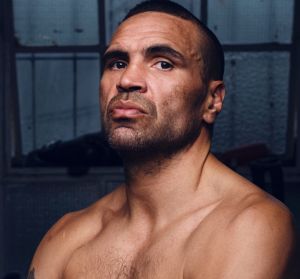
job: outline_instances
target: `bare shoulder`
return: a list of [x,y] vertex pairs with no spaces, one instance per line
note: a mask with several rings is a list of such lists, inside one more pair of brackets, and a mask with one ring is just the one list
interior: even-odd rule
[[293,218],[288,208],[281,202],[259,188],[246,179],[237,177],[236,180],[236,184],[231,195],[235,195],[236,199],[232,198],[232,218],[228,226],[229,231],[237,236],[246,231],[251,231],[252,237],[263,240],[265,238],[270,241],[282,238],[283,241],[288,241],[293,234]]
[[107,214],[110,214],[111,208],[109,205],[114,198],[115,193],[111,193],[111,194],[101,199],[90,206],[82,210],[66,214],[46,233],[38,247],[33,258],[30,269],[29,276],[33,276],[34,272],[36,277],[28,277],[31,278],[52,278],[59,278],[63,271],[67,262],[75,250],[81,247],[94,238],[100,233]]
[[[291,213],[287,207],[281,202],[259,188],[246,179],[236,176],[233,181],[236,183],[233,188],[233,194],[237,199],[232,198],[233,202],[229,202],[232,214],[227,227],[226,235],[231,238],[231,249],[242,250],[245,255],[245,259],[255,258],[265,256],[261,262],[266,267],[269,265],[277,263],[273,270],[283,268],[287,259],[292,250],[294,239],[294,233],[293,218]],[[237,257],[233,252],[232,257]],[[269,278],[274,278],[270,276]]]
[[[247,239],[257,245],[264,244],[265,249],[279,249],[282,253],[289,248],[293,238],[294,229],[293,228],[293,219],[291,214],[287,207],[279,201],[267,194],[261,193],[255,193],[245,198],[245,203],[240,212],[236,212],[236,214],[228,225],[228,232],[234,236],[237,245],[241,239],[245,243]],[[247,233],[247,237],[245,240],[245,233]]]
[[273,231],[272,235],[276,235],[279,236],[281,232],[287,232],[292,231],[292,216],[288,208],[282,203],[243,177],[224,166],[221,166],[220,171],[221,177],[218,184],[222,184],[222,191],[226,192],[224,195],[223,203],[221,203],[220,208],[222,212],[227,210],[230,214],[229,219],[228,229],[235,230],[237,234],[239,230],[248,229],[250,225],[252,231],[263,229],[266,233],[269,229]]
[[224,250],[227,256],[228,261],[223,270],[226,275],[222,278],[241,278],[242,273],[248,270],[248,275],[242,277],[246,279],[251,278],[259,279],[260,278],[281,278],[292,252],[294,241],[294,233],[292,216],[288,209],[281,203],[273,198],[267,195],[257,193],[248,197],[249,200],[244,208],[232,219],[228,225],[228,229],[224,234],[230,242],[224,244]]
[[[192,256],[206,263],[203,269],[205,273],[204,277],[209,278],[238,279],[236,278],[251,279],[281,279],[293,248],[294,242],[294,236],[293,219],[291,213],[285,205],[257,187],[249,181],[231,172],[226,173],[228,179],[223,179],[223,188],[227,191],[224,198],[210,215],[206,222],[208,230],[200,228],[197,239],[193,243],[194,246],[201,243],[202,252],[200,249],[193,249]],[[202,258],[202,254],[203,250],[211,254],[210,258]],[[193,261],[192,271],[199,272],[197,268],[197,261]],[[205,241],[201,242],[204,234],[205,236]]]

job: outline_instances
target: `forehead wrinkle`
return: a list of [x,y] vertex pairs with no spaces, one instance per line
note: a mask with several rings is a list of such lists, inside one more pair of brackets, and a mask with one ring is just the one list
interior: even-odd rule
[[[135,15],[122,22],[114,34],[113,39],[121,34],[126,36],[135,37],[141,34],[147,35],[148,32],[150,37],[156,33],[163,35],[170,35],[175,36],[179,33],[186,37],[184,41],[189,40],[196,33],[198,33],[197,26],[192,22],[173,15],[168,14],[160,12],[146,12],[139,14]],[[187,29],[190,32],[186,32]]]
[[[169,55],[179,60],[185,60],[185,58],[183,54],[178,50],[169,44],[167,43],[155,43],[147,46],[145,46],[138,52],[140,52],[145,56],[151,56],[156,54]],[[112,56],[110,55],[118,54],[124,56],[129,56],[130,51],[133,49],[129,50],[125,47],[123,47],[118,44],[114,44],[110,46],[109,46],[104,53],[104,58]]]
[[[123,45],[126,50],[133,51],[131,50],[138,51],[140,43],[144,40],[148,40],[148,46],[152,43],[155,44],[168,44],[173,48],[191,59],[200,66],[201,74],[204,72],[204,62],[205,60],[203,56],[205,54],[206,42],[205,34],[203,32],[194,22],[172,15],[160,12],[145,12],[132,16],[121,23],[113,37],[111,43],[114,44]],[[140,49],[141,53],[147,46],[143,46],[143,49]],[[132,42],[136,42],[133,45]]]
[[178,51],[172,47],[167,44],[153,44],[155,45],[151,45],[146,48],[145,47],[144,53],[145,51],[145,56],[150,56],[158,54],[159,55],[165,55],[170,56],[179,60],[184,61],[185,59],[184,55],[179,51]]

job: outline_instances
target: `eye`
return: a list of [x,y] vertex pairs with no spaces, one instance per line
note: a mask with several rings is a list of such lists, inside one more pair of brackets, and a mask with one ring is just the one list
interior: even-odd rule
[[164,61],[160,61],[155,64],[157,68],[164,70],[170,70],[174,68],[174,67],[170,62]]
[[127,65],[125,62],[121,61],[114,61],[110,63],[109,64],[109,68],[119,70],[117,69],[122,69],[126,67]]

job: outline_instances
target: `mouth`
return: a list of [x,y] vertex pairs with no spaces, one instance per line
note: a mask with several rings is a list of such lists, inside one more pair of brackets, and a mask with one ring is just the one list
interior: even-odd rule
[[111,115],[112,119],[116,119],[115,120],[119,119],[138,118],[145,116],[147,113],[142,107],[135,103],[131,101],[125,101],[121,100],[112,104],[112,105],[109,109],[109,115]]

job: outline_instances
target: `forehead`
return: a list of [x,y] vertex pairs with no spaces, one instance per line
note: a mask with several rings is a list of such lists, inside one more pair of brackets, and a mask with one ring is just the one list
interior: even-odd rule
[[175,16],[160,12],[145,12],[133,16],[129,18],[120,25],[113,36],[109,46],[111,48],[144,48],[152,44],[167,44],[184,53],[195,53],[199,52],[200,36],[199,30],[195,23]]

